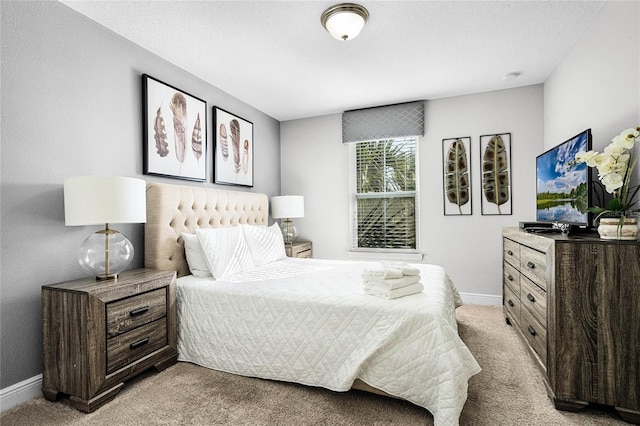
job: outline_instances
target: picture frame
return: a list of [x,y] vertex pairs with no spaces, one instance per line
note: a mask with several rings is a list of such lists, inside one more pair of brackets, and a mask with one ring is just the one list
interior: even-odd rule
[[450,138],[442,139],[443,167],[443,194],[444,216],[457,216],[472,215],[471,164],[471,137],[466,137]]
[[155,175],[179,179],[198,181],[207,181],[207,164],[207,105],[205,101],[143,73],[142,77],[143,97],[143,173],[147,175]]
[[498,133],[496,134],[484,135],[480,136],[481,193],[481,215],[512,215],[512,175],[511,152],[511,133]]
[[253,123],[214,105],[213,109],[214,123],[214,183],[253,187],[253,152]]

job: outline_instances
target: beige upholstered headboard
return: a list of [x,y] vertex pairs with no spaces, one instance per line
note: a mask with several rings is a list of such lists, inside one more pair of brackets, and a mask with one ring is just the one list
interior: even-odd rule
[[148,183],[146,192],[147,220],[145,227],[145,267],[163,270],[176,270],[178,277],[188,275],[189,271],[184,254],[184,245],[181,232],[195,233],[195,229],[245,224],[268,225],[268,198],[266,194],[156,183]]

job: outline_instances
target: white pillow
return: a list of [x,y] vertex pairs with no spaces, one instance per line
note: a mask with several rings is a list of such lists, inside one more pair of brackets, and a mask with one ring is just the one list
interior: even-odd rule
[[260,266],[282,259],[286,258],[286,254],[283,237],[282,233],[277,223],[275,223],[269,227],[254,225],[241,225],[248,246],[251,253],[253,264],[256,266]]
[[201,246],[198,237],[194,234],[182,233],[184,244],[186,261],[187,261],[191,274],[197,277],[210,277],[212,276],[210,272]]
[[254,267],[251,256],[242,231],[240,227],[236,226],[232,227],[228,227],[197,229],[196,234],[200,242],[208,268],[214,279],[223,279],[241,272],[250,270]]

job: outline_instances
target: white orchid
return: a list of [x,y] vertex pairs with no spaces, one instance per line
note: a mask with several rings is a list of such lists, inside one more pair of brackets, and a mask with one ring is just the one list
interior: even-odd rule
[[640,185],[631,185],[632,172],[638,160],[638,156],[635,150],[636,143],[640,141],[640,127],[626,129],[612,139],[612,143],[605,147],[602,153],[591,150],[586,152],[582,151],[575,155],[575,164],[585,163],[590,167],[595,167],[598,171],[598,177],[607,192],[615,196],[606,208],[600,207],[593,207],[588,210],[597,213],[597,218],[604,215],[620,217],[622,220],[625,216],[636,214],[639,210],[633,208],[637,202],[636,198],[640,189]]
[[577,163],[581,163],[586,162],[588,166],[594,167],[596,163],[593,163],[593,159],[598,153],[595,151],[591,150],[586,152],[582,151],[578,152],[575,157],[575,159]]

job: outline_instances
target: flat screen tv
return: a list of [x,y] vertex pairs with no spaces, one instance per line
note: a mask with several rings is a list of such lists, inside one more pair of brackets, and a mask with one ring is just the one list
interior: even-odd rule
[[555,222],[573,225],[583,228],[591,228],[591,214],[586,211],[591,204],[590,184],[591,180],[591,168],[584,164],[574,164],[576,152],[591,150],[592,144],[591,129],[587,129],[553,148],[538,156],[536,160],[537,195],[536,200],[536,220],[540,222]]

